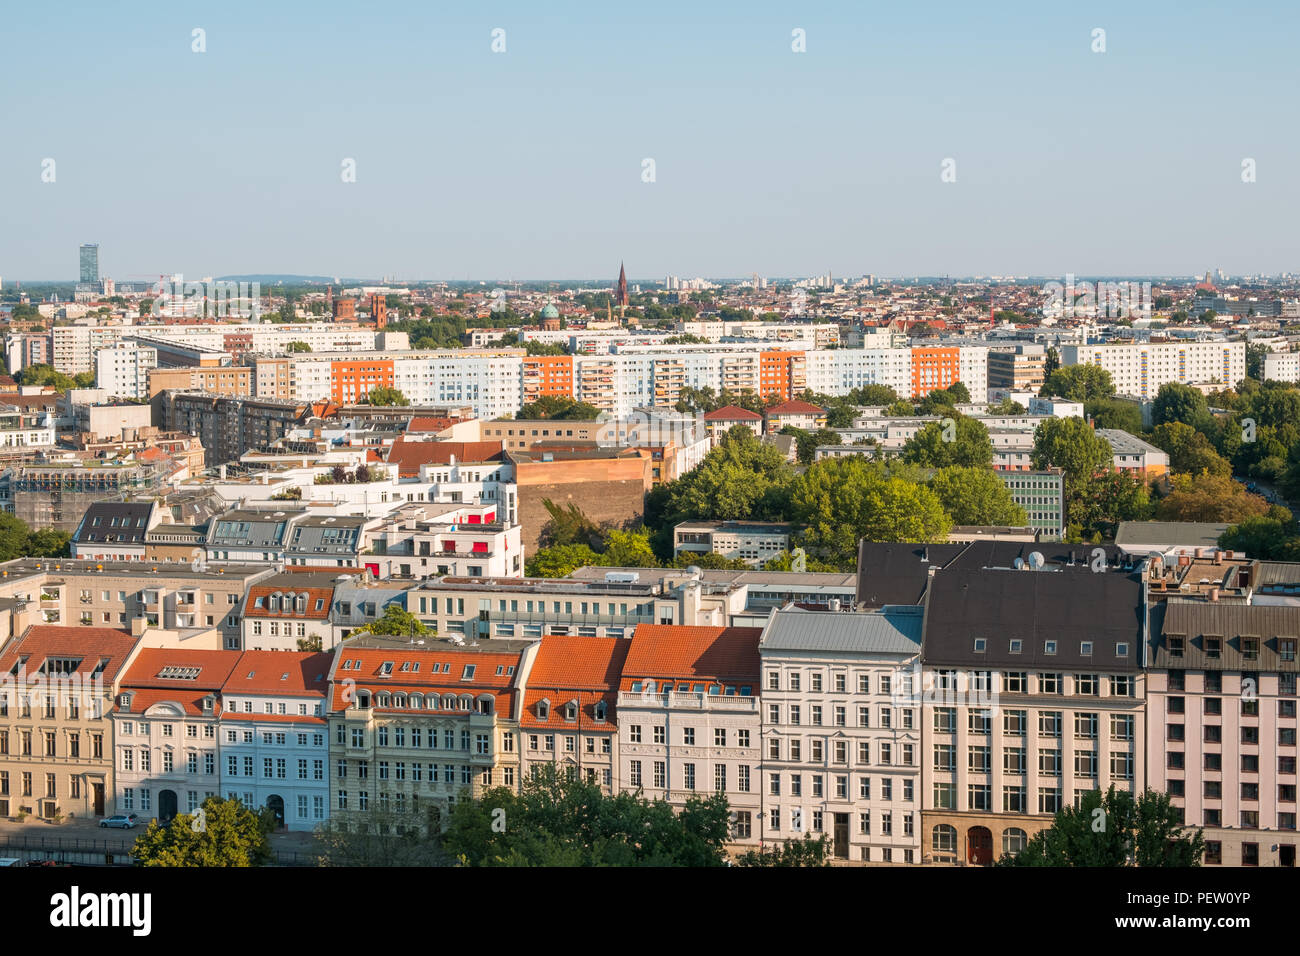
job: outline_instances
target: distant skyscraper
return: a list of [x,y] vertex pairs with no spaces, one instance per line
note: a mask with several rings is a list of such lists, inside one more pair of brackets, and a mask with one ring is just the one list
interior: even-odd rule
[[628,287],[623,265],[621,262],[619,276],[615,294],[615,304],[624,307],[629,305]]
[[98,243],[88,243],[80,245],[80,269],[79,282],[83,284],[98,284],[99,278]]

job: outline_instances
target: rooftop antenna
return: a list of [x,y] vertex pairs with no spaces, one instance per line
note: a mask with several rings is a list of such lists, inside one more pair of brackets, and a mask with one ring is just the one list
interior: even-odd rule
[[1029,553],[1028,560],[1029,565],[1034,571],[1042,568],[1044,564],[1044,557],[1042,553],[1037,551]]

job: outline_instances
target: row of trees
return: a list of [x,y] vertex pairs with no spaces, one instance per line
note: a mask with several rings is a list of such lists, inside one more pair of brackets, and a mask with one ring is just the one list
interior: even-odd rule
[[67,532],[46,528],[34,530],[13,514],[0,511],[0,561],[7,561],[22,557],[39,557],[60,558],[70,556],[70,545],[71,535]]
[[[724,795],[691,797],[679,811],[663,800],[646,800],[638,793],[605,794],[599,787],[545,765],[517,791],[508,787],[492,788],[475,797],[463,792],[445,818],[433,807],[424,814],[396,812],[382,805],[370,811],[338,811],[316,831],[315,852],[320,866],[498,866],[821,867],[829,865],[829,839],[811,834],[728,859],[725,847],[731,836],[731,811]],[[1206,846],[1199,830],[1184,826],[1168,795],[1148,789],[1138,796],[1113,788],[1084,794],[1077,809],[1069,806],[1058,812],[1051,827],[1036,834],[1018,854],[1002,856],[999,867],[1199,867]],[[153,822],[135,841],[132,854],[141,866],[242,867],[268,865],[273,857],[269,838],[277,823],[270,810],[253,811],[237,800],[209,797],[196,814],[180,814],[166,825]]]

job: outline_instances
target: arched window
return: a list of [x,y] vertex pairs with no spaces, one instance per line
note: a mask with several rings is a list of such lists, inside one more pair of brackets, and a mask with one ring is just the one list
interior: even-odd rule
[[371,696],[369,692],[365,690],[357,691],[356,700],[357,706],[363,708],[368,708],[372,705],[370,704]]
[[940,824],[934,827],[932,833],[932,850],[937,853],[956,853],[957,833],[955,828],[949,825]]
[[1017,827],[1012,827],[1005,830],[1002,837],[1002,845],[1003,853],[1014,856],[1025,848],[1028,839],[1026,831]]
[[409,705],[411,709],[421,709],[423,705],[423,697],[418,694],[413,694],[409,699]]
[[394,696],[394,702],[393,706],[397,708],[406,708],[406,695],[399,693]]

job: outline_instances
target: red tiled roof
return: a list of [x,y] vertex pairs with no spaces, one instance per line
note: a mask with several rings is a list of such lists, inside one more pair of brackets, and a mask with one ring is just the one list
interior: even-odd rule
[[[292,619],[323,620],[328,619],[332,602],[333,587],[319,587],[282,582],[274,585],[259,584],[250,587],[242,616],[249,617],[294,620]],[[295,595],[307,593],[306,610],[300,614],[293,610]],[[277,592],[281,594],[281,611],[269,610],[269,596]],[[262,599],[263,606],[256,607],[258,598]],[[321,603],[320,609],[316,608],[317,602]]]
[[762,421],[762,415],[734,405],[728,405],[703,415],[704,420],[709,421]]
[[440,432],[461,420],[456,418],[428,416],[415,416],[409,422],[406,431],[419,433],[428,432]]
[[[618,682],[632,642],[618,638],[580,637],[551,635],[543,637],[528,677],[520,726],[539,729],[573,727],[583,730],[610,731],[615,730],[615,714]],[[563,707],[575,698],[579,704],[578,720],[572,724],[564,719]],[[550,706],[548,721],[537,717],[537,703],[546,699]],[[603,721],[596,720],[595,705],[603,700],[607,712]]]
[[498,460],[503,456],[503,443],[499,441],[485,441],[463,442],[441,441],[430,442],[398,440],[394,441],[388,452],[387,462],[399,465],[399,477],[418,476],[421,464],[448,464],[452,455],[460,462],[484,462]]
[[[121,681],[121,689],[132,693],[130,710],[118,708],[120,713],[142,714],[160,702],[179,704],[188,716],[216,716],[220,709],[219,692],[240,656],[239,651],[209,651],[160,648],[141,650]],[[193,679],[159,677],[160,672],[168,666],[200,668],[200,673]],[[202,705],[203,699],[210,696],[219,697],[212,711],[205,711]]]
[[110,684],[139,640],[124,630],[100,627],[33,625],[0,657],[0,672],[9,674],[19,657],[27,657],[23,670],[28,674],[37,674],[48,657],[71,658],[82,658],[81,663],[73,673],[83,678],[89,677],[103,657],[109,657],[109,662],[101,674],[104,684]]
[[[124,689],[156,688],[161,689],[199,689],[207,691],[220,691],[240,658],[239,651],[178,649],[172,648],[147,648],[141,650],[120,682]],[[159,678],[159,673],[167,666],[200,668],[200,672],[194,680]]]
[[632,678],[665,678],[709,681],[757,683],[760,674],[758,644],[761,629],[640,624],[636,627],[622,673],[622,685],[629,686]]
[[224,694],[271,694],[287,696],[325,696],[328,688],[326,679],[334,654],[326,652],[253,651],[243,652],[222,690]]
[[801,400],[789,400],[767,409],[765,414],[769,416],[794,415],[812,415],[824,413],[824,409]]

